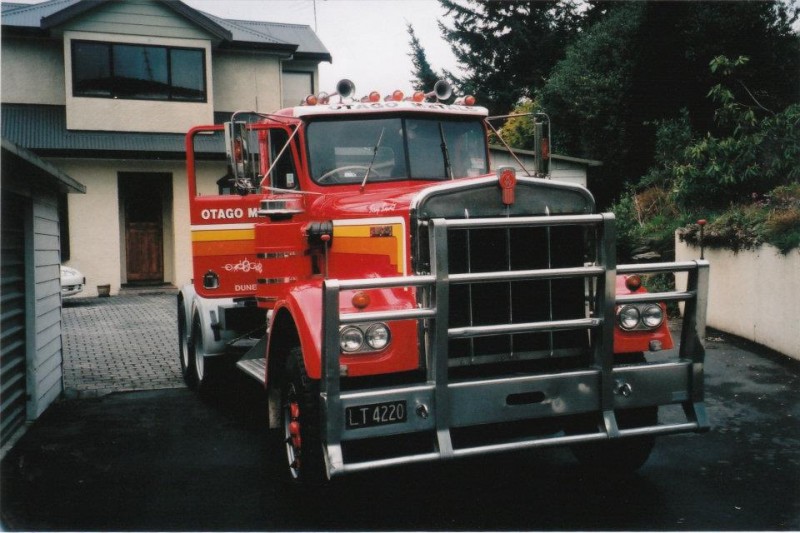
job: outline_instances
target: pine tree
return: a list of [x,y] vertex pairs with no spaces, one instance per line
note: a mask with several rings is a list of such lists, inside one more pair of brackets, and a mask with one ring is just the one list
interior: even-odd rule
[[411,23],[407,23],[407,31],[410,37],[411,52],[408,54],[412,61],[413,66],[411,84],[414,89],[428,92],[432,90],[436,81],[443,78],[434,71],[427,59],[425,51],[417,36]]
[[575,3],[571,0],[492,2],[485,0],[439,0],[452,22],[451,26],[440,23],[440,28],[466,74],[460,78],[453,76],[461,92],[475,95],[480,103],[488,107],[492,113],[507,113],[524,97],[531,97],[545,82],[548,74],[557,61],[563,57],[566,46],[578,32],[580,20]]

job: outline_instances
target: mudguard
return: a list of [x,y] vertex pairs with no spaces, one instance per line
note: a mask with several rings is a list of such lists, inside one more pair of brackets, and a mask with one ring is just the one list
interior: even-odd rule
[[192,285],[186,285],[180,290],[179,301],[184,307],[186,321],[185,326],[187,335],[191,336],[193,319],[197,316],[200,321],[203,344],[207,356],[216,356],[225,354],[227,347],[226,339],[219,335],[215,338],[213,326],[219,323],[219,307],[235,306],[232,298],[221,298],[208,299],[198,295]]

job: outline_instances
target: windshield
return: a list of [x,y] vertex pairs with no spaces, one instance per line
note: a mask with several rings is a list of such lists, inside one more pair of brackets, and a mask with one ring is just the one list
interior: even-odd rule
[[307,139],[311,174],[314,181],[321,184],[362,183],[369,170],[367,182],[390,181],[409,179],[441,180],[481,175],[488,172],[484,128],[479,120],[454,120],[450,118],[366,118],[354,120],[317,120],[307,126]]

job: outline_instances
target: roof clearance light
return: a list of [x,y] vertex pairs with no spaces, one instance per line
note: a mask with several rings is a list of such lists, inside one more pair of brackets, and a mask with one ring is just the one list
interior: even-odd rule
[[400,90],[395,90],[392,94],[386,97],[387,102],[388,101],[402,101],[404,97],[404,93]]
[[312,106],[317,105],[318,101],[317,96],[316,96],[312,94],[307,96],[304,101],[305,105],[307,105]]
[[632,292],[636,291],[641,287],[642,283],[641,277],[635,274],[630,276],[625,279],[625,284],[628,289]]
[[423,102],[425,99],[425,93],[422,91],[415,91],[412,97],[411,97],[413,102]]
[[476,98],[472,95],[468,95],[464,97],[464,105],[470,106],[474,106],[476,102]]
[[328,104],[330,99],[330,95],[328,93],[324,92],[320,92],[317,96],[318,102],[320,104]]

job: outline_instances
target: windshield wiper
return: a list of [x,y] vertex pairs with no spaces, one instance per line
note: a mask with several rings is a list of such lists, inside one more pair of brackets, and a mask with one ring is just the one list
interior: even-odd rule
[[445,174],[449,179],[453,180],[452,168],[450,160],[449,155],[448,149],[443,128],[443,124],[439,121],[439,128],[441,143],[441,148],[444,159],[445,167]]
[[361,184],[360,191],[363,192],[369,176],[375,161],[381,142],[385,132],[386,127],[383,127],[380,134],[377,142],[373,150],[373,156],[364,178]]

